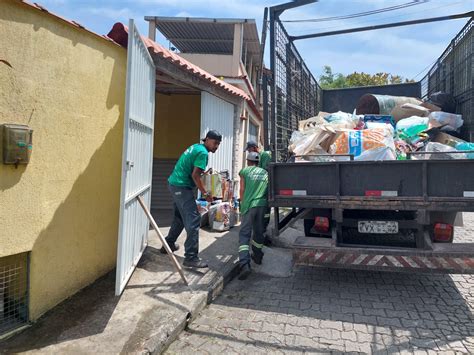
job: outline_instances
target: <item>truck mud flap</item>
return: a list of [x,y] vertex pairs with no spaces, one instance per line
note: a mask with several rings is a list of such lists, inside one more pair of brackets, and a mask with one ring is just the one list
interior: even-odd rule
[[444,244],[434,245],[433,250],[396,249],[358,248],[339,247],[328,244],[317,246],[313,238],[299,237],[294,244],[293,254],[295,265],[304,265],[333,268],[356,269],[382,271],[409,272],[444,273],[461,274],[474,274],[474,244]]

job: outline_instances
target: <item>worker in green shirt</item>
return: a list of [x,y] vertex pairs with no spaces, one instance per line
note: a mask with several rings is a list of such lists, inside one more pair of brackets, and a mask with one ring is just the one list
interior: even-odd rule
[[[246,150],[248,153],[255,152],[259,154],[259,161],[258,166],[263,169],[267,170],[268,165],[271,161],[272,157],[270,151],[265,151],[260,149],[256,141],[247,141]],[[265,212],[264,225],[264,229],[266,232],[270,220],[271,210],[268,206]],[[264,244],[267,246],[271,246],[272,243],[269,237],[265,234]]]
[[[184,246],[185,248],[185,258],[182,265],[189,267],[202,268],[209,266],[198,257],[199,245],[199,236],[200,222],[201,218],[195,201],[194,188],[197,186],[203,196],[207,201],[211,202],[212,198],[211,193],[206,190],[201,180],[201,176],[207,167],[209,152],[215,153],[219,147],[222,137],[220,133],[214,130],[211,130],[207,132],[202,144],[195,144],[189,147],[181,156],[176,164],[172,173],[168,179],[169,189],[173,198],[174,217],[166,240],[172,251],[176,251],[180,247],[175,243],[178,237],[185,228],[187,236]],[[163,246],[160,251],[165,254],[166,250]]]
[[[261,264],[263,256],[264,226],[264,216],[268,204],[267,200],[268,188],[268,175],[267,171],[257,166],[259,162],[259,154],[255,152],[250,152],[247,156],[247,167],[240,171],[240,212],[242,216],[242,221],[239,236],[239,257],[240,271],[239,280],[243,280],[247,278],[251,271],[250,258],[257,264]],[[250,256],[250,241],[253,233],[252,248],[252,253]]]

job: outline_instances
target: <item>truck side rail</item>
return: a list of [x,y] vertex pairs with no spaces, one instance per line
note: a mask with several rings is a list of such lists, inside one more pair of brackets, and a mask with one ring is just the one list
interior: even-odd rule
[[370,209],[424,210],[457,211],[474,211],[474,160],[464,159],[454,159],[452,160],[417,160],[395,161],[350,161],[287,163],[273,163],[269,165],[270,186],[269,191],[269,204],[273,207]]

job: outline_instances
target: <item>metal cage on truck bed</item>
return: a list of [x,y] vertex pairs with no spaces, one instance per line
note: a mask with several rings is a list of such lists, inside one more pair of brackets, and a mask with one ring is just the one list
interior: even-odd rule
[[456,36],[426,75],[421,81],[422,98],[426,99],[435,92],[442,91],[452,94],[456,100],[457,108],[457,113],[462,114],[464,120],[464,124],[461,129],[461,133],[464,138],[469,141],[474,141],[474,20],[471,18],[463,28]]
[[[321,110],[325,111],[324,93],[294,45],[294,40],[444,20],[471,17],[421,82],[404,86],[399,84],[393,93],[386,87],[355,88],[360,95],[367,93],[412,96],[415,89],[424,100],[435,92],[442,91],[452,94],[456,101],[456,111],[463,115],[464,127],[461,133],[465,139],[472,140],[474,129],[474,26],[471,12],[462,14],[309,35],[290,36],[279,19],[284,10],[315,2],[315,0],[299,0],[270,8],[270,70],[263,76],[265,147],[272,150],[274,161],[269,167],[269,205],[275,208],[275,231],[276,235],[298,218],[317,220],[315,212],[324,210],[326,217],[321,217],[329,231],[319,237],[299,237],[292,248],[296,264],[332,267],[397,271],[428,271],[458,273],[474,273],[474,243],[440,244],[430,236],[433,220],[439,213],[454,216],[461,211],[474,211],[474,160],[461,159],[445,160],[369,161],[347,161],[287,163],[288,145],[292,132],[298,129],[299,121],[315,116]],[[397,228],[414,231],[414,247],[355,244],[347,243],[342,237],[342,228],[350,228],[360,223],[359,216],[354,217],[354,212],[361,215],[394,214],[387,220],[397,220]],[[283,207],[289,213],[280,220]],[[341,93],[337,100],[345,100]],[[375,218],[368,224],[379,222]]]
[[[265,135],[265,146],[275,152],[275,161],[285,161],[288,155],[287,150],[289,140],[293,131],[297,130],[299,121],[317,115],[321,110],[326,111],[324,99],[325,93],[332,91],[322,89],[302,58],[295,45],[293,37],[289,35],[279,17],[284,10],[314,2],[310,0],[301,0],[271,8],[269,25],[270,33],[270,70],[264,77],[264,94],[263,98],[265,127],[268,131]],[[452,95],[456,101],[456,112],[463,115],[464,124],[461,130],[461,135],[465,140],[474,141],[474,22],[471,11],[471,17],[461,31],[456,35],[419,84],[421,88],[420,97],[426,99],[435,92],[443,91]],[[393,95],[410,96],[413,92],[413,84],[393,85]],[[368,88],[367,93],[391,95],[386,86]],[[359,92],[364,88],[346,88],[348,92],[352,90]],[[328,102],[328,106],[334,107],[334,102]]]

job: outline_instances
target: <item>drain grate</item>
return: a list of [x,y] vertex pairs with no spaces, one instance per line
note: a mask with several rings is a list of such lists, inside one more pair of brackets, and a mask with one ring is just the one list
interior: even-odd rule
[[0,258],[0,336],[21,326],[28,322],[28,253],[14,255]]

